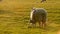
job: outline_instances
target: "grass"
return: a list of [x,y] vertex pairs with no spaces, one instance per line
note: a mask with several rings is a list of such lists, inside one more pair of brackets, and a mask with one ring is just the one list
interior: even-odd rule
[[[39,2],[42,0],[36,0],[38,1],[34,0],[2,0],[0,3],[0,34],[58,34],[58,31],[60,31],[60,1],[59,3],[60,0],[47,0],[46,2],[42,3]],[[47,10],[48,14],[47,18],[48,18],[47,22],[47,26],[46,29],[38,28],[28,28],[28,25],[30,16],[30,12],[32,8],[32,7],[43,8],[45,8]],[[37,25],[38,25],[38,24],[37,23]]]

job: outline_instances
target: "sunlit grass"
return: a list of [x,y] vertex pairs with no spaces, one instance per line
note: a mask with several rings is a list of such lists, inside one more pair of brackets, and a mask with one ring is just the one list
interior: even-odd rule
[[[60,0],[47,0],[47,1],[43,3],[39,2],[42,0],[2,0],[4,1],[0,2],[0,34],[57,34],[58,30],[59,32],[60,26],[60,1],[59,3]],[[28,25],[30,16],[30,12],[33,7],[41,8],[45,8],[46,9],[48,14],[47,18],[48,18],[47,22],[47,26],[46,29],[38,28],[28,28]],[[37,23],[37,25],[38,25],[38,24]]]

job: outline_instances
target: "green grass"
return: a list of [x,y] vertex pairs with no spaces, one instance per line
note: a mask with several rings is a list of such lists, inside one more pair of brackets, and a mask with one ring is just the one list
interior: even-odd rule
[[[46,2],[42,3],[41,2],[40,4],[41,0],[2,0],[4,1],[0,2],[0,34],[57,34],[58,31],[60,31],[60,1],[59,3],[60,0],[47,0]],[[47,26],[46,29],[38,28],[28,28],[29,18],[30,20],[30,14],[32,7],[43,8],[45,8],[47,10],[48,14],[47,18],[48,18],[47,22]],[[38,25],[38,24],[37,23],[37,25]]]

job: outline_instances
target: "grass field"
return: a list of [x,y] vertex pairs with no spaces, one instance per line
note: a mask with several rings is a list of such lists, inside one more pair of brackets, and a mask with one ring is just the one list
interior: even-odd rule
[[[41,0],[2,0],[0,3],[0,34],[60,34],[60,0],[47,0],[46,2],[42,3],[41,4]],[[26,23],[29,23],[30,14],[32,7],[43,8],[45,8],[47,10],[48,14],[47,18],[48,16],[47,25],[46,29],[38,28],[28,28],[28,24]],[[38,25],[38,24],[37,23],[37,25]]]

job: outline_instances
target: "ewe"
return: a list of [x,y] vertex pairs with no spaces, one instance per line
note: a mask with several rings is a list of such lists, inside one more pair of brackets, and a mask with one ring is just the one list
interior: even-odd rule
[[40,27],[43,27],[43,29],[46,25],[47,13],[45,9],[41,8],[33,8],[30,15],[30,24],[33,26],[37,25],[36,24],[36,22],[38,22]]

